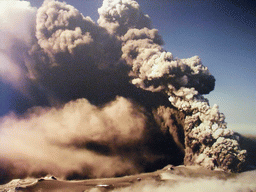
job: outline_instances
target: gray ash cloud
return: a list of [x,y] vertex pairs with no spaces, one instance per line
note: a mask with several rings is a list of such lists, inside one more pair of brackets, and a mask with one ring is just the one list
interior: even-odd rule
[[[97,23],[82,15],[76,8],[63,2],[46,0],[39,9],[32,8],[27,1],[14,1],[3,5],[14,13],[1,28],[1,37],[5,43],[0,52],[0,61],[9,63],[1,74],[1,81],[10,85],[20,94],[12,99],[13,112],[1,118],[0,139],[1,173],[0,177],[1,181],[19,177],[38,176],[50,173],[68,179],[106,177],[118,176],[156,170],[170,164],[200,165],[211,169],[218,168],[235,171],[241,171],[245,162],[246,152],[240,148],[237,135],[226,127],[225,118],[216,105],[210,107],[208,101],[202,95],[214,90],[215,80],[198,56],[186,59],[174,59],[173,55],[162,48],[163,41],[157,30],[151,27],[149,16],[142,12],[138,3],[132,0],[122,0],[118,1],[104,0],[102,6],[98,11],[100,16]],[[13,23],[21,15],[27,27],[19,26],[13,31]]]

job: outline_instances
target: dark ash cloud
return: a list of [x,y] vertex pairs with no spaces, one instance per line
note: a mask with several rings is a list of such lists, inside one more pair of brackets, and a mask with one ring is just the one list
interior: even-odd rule
[[[75,179],[118,176],[156,170],[170,164],[200,165],[211,169],[220,168],[236,172],[243,170],[247,151],[241,149],[238,136],[226,126],[225,117],[215,104],[212,108],[203,96],[214,89],[215,79],[197,56],[186,59],[174,59],[173,55],[162,48],[163,41],[157,30],[151,27],[149,17],[142,12],[137,2],[130,0],[113,1],[105,0],[98,12],[100,16],[97,23],[82,15],[76,8],[63,2],[46,0],[41,7],[37,10],[24,1],[12,1],[12,4],[3,4],[17,17],[22,13],[27,16],[24,20],[27,24],[20,34],[12,28],[16,18],[9,17],[8,25],[1,27],[1,38],[7,41],[1,49],[0,58],[1,63],[7,62],[10,64],[1,75],[2,82],[9,83],[21,94],[13,99],[13,112],[1,118],[0,130],[1,158],[1,172],[0,179],[2,183],[10,179],[51,174],[68,179]],[[24,7],[17,9],[20,3]]]

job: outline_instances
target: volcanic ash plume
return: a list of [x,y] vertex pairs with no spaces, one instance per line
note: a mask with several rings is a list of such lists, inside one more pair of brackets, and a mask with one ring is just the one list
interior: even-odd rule
[[[11,39],[13,45],[25,45],[22,49],[11,52],[15,47],[5,47],[5,52],[13,53],[4,55],[5,59],[13,62],[12,68],[16,70],[22,69],[19,75],[24,79],[22,86],[26,88],[26,92],[24,102],[28,102],[22,110],[17,110],[19,114],[11,113],[1,119],[0,138],[1,151],[0,180],[20,177],[44,175],[48,173],[68,179],[75,179],[117,176],[155,170],[169,164],[199,165],[213,169],[218,168],[234,171],[241,171],[245,162],[246,151],[240,149],[237,136],[226,127],[225,116],[219,112],[217,105],[210,107],[207,99],[201,95],[210,93],[214,88],[215,80],[198,56],[186,59],[175,59],[171,53],[164,50],[162,46],[163,41],[157,30],[151,28],[150,20],[148,15],[143,14],[138,3],[132,0],[104,0],[102,7],[98,10],[99,16],[98,25],[89,17],[84,16],[72,6],[62,2],[50,0],[46,0],[36,13],[36,19],[32,19],[28,28],[28,41],[17,38],[11,28],[8,32],[14,34]],[[26,13],[31,14],[35,17],[35,9],[26,4]],[[21,10],[10,8],[17,16]],[[7,76],[2,75],[3,81],[7,80]],[[13,85],[15,88],[18,82],[14,81]],[[11,1],[15,4],[21,1]],[[3,61],[1,56],[1,66]]]
[[129,101],[123,98],[117,98],[116,101],[102,108],[98,108],[92,105],[86,99],[79,99],[73,102],[70,102],[61,108],[34,108],[21,119],[14,115],[3,118],[1,124],[1,158],[3,171],[1,171],[1,175],[2,179],[8,179],[15,175],[19,177],[23,177],[29,175],[40,176],[49,173],[67,178],[67,179],[78,178],[77,174],[82,178],[109,177],[114,175],[135,174],[138,170],[134,165],[137,157],[142,159],[139,154],[130,159],[127,154],[135,154],[134,150],[143,150],[140,146],[142,136],[146,123],[146,118],[140,109],[135,106]]
[[133,78],[131,82],[140,88],[154,92],[162,92],[169,96],[169,100],[173,106],[186,114],[184,126],[185,144],[185,152],[184,165],[190,165],[199,164],[210,168],[219,167],[236,171],[240,170],[245,160],[246,151],[240,149],[239,145],[232,131],[226,128],[225,117],[218,109],[217,105],[210,107],[208,101],[201,95],[208,93],[214,89],[215,80],[206,67],[202,65],[201,61],[197,56],[187,59],[173,59],[172,54],[163,50],[161,46],[162,41],[156,30],[147,28],[139,29],[130,28],[123,37],[122,57],[127,61],[127,64],[132,66],[132,70],[130,74]]
[[23,1],[1,1],[0,12],[0,18],[1,16],[0,25],[0,60],[1,64],[0,69],[0,76],[1,80],[5,82],[10,83],[17,88],[21,88],[19,84],[23,84],[25,77],[24,78],[25,69],[21,66],[25,63],[29,64],[28,51],[30,45],[31,45],[34,21],[35,21],[36,8],[32,8],[29,2]]
[[102,27],[107,29],[111,34],[113,33],[119,36],[120,36],[124,35],[127,31],[128,29],[135,28],[140,29],[145,27],[150,28],[150,20],[149,16],[144,14],[140,9],[139,5],[136,1],[132,0],[104,0],[103,3],[102,7],[98,9],[99,15],[98,24]]

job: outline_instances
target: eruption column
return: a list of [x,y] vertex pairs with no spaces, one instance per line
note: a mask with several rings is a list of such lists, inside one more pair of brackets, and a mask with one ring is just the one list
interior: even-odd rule
[[[24,32],[25,40],[19,38],[14,32],[10,39],[14,46],[4,46],[1,51],[0,58],[14,63],[9,71],[19,71],[18,79],[22,79],[22,86],[26,87],[26,95],[29,99],[16,98],[18,104],[30,101],[19,114],[12,113],[1,119],[0,140],[0,155],[1,159],[0,180],[31,176],[39,176],[51,173],[57,176],[69,179],[79,179],[97,177],[110,177],[155,170],[169,164],[181,164],[184,158],[184,165],[200,165],[212,169],[216,167],[233,171],[240,171],[245,161],[246,151],[240,148],[237,136],[227,128],[224,115],[219,112],[217,105],[211,107],[203,94],[207,94],[214,89],[215,79],[197,56],[186,59],[175,59],[171,53],[163,49],[163,40],[156,29],[152,29],[149,16],[142,12],[138,3],[133,0],[104,0],[102,7],[98,9],[99,19],[96,23],[89,18],[84,16],[72,6],[62,2],[51,0],[46,0],[36,12],[25,3],[28,15],[33,15],[26,30],[30,32]],[[1,74],[2,81],[9,81],[7,75]],[[14,88],[18,80],[12,82]],[[13,48],[22,47],[18,50]]]

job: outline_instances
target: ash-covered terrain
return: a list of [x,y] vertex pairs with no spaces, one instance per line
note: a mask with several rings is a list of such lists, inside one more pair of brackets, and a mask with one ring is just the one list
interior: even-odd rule
[[194,192],[197,191],[211,192],[216,191],[239,192],[249,192],[256,191],[256,184],[254,181],[256,171],[250,171],[242,173],[235,173],[225,172],[222,170],[212,170],[199,166],[176,166],[168,165],[162,169],[154,172],[137,174],[129,176],[114,178],[108,178],[68,181],[59,179],[53,176],[48,176],[37,179],[33,178],[21,179],[17,179],[13,180],[7,184],[0,186],[0,191],[11,192],[13,191],[18,192],[54,192],[58,191],[65,192],[73,191],[93,192],[104,192],[108,191],[113,192],[119,192],[134,191],[138,192],[157,191],[176,191],[181,192],[190,191]]

